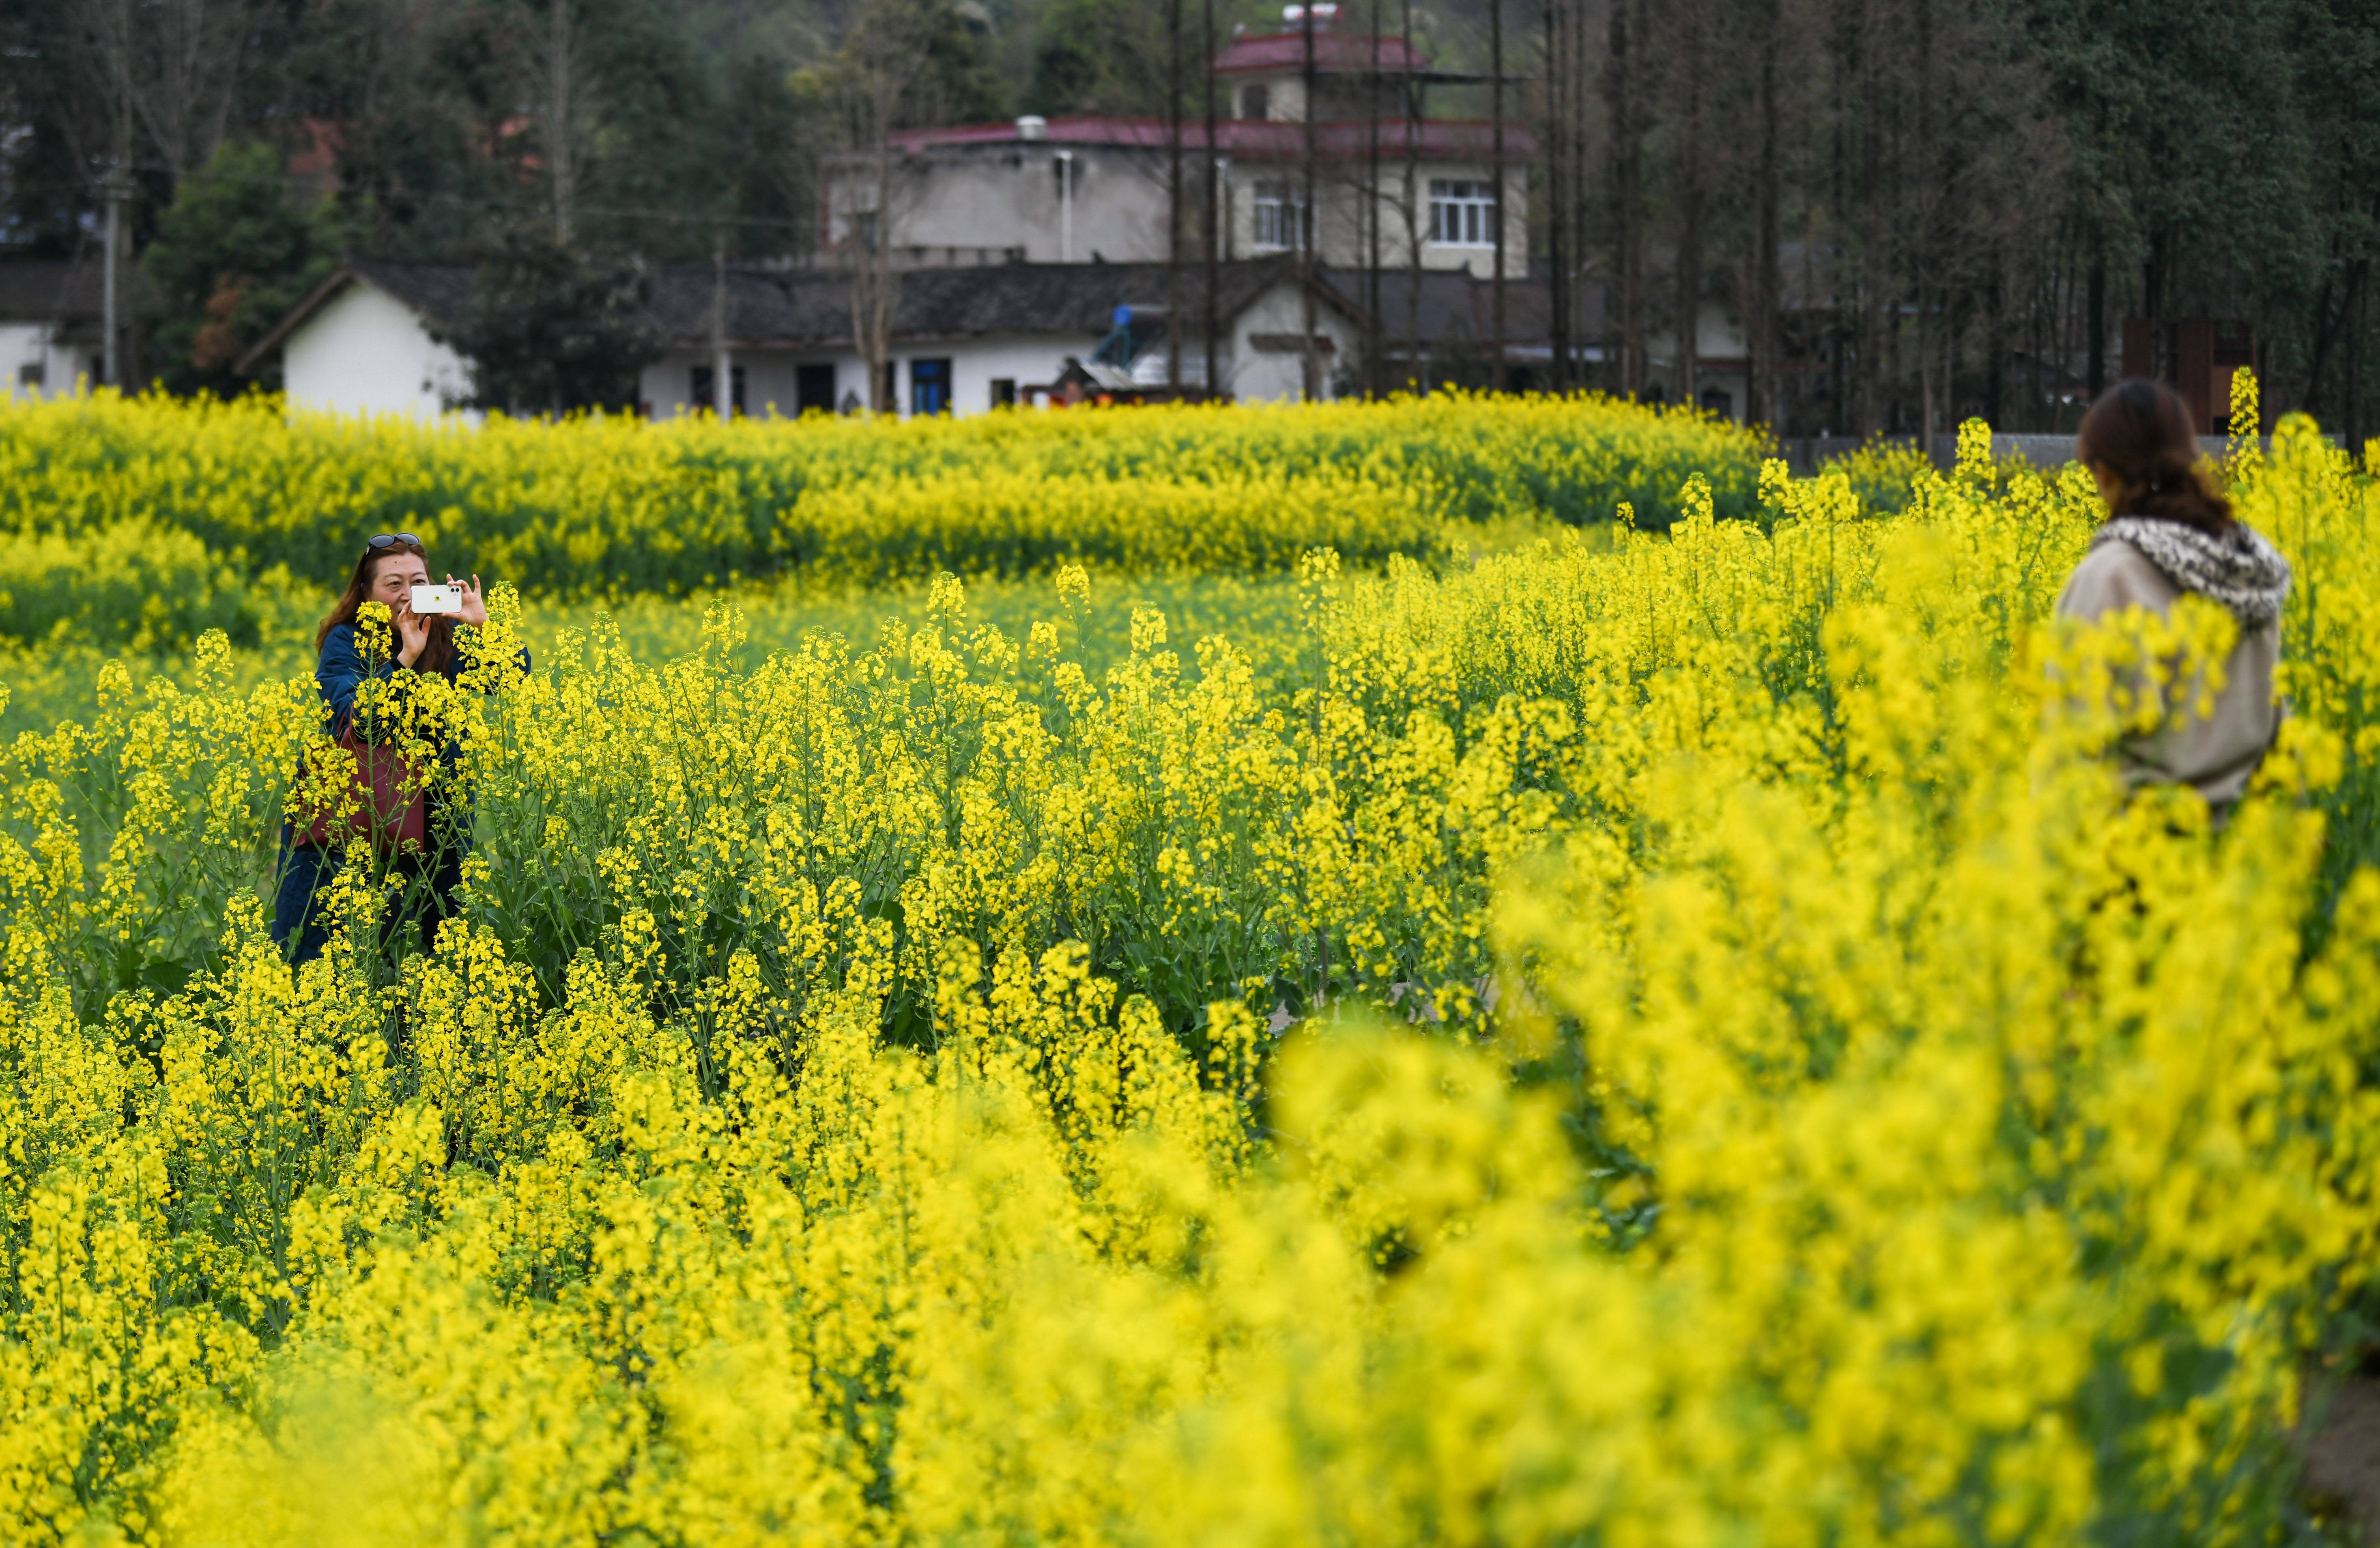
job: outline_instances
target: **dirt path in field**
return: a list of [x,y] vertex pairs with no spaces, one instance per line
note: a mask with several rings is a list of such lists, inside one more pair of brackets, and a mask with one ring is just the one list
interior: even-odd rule
[[[2363,1542],[2380,1546],[2380,1377],[2358,1371],[2340,1379],[2329,1397],[2317,1428],[2305,1444],[2305,1471],[2301,1491],[2309,1508],[2321,1518],[2344,1517],[2355,1522]],[[2322,1372],[2310,1367],[2306,1374],[2308,1401],[2315,1399]]]

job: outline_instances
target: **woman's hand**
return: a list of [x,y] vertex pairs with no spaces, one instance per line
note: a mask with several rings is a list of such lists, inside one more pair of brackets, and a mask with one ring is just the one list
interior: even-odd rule
[[483,628],[489,621],[480,578],[475,575],[467,582],[459,581],[451,573],[446,579],[446,584],[461,587],[461,603],[457,617],[457,623]]
[[393,619],[397,637],[397,657],[399,664],[410,670],[425,650],[430,625],[429,617],[414,613],[408,597],[398,602],[393,613]]

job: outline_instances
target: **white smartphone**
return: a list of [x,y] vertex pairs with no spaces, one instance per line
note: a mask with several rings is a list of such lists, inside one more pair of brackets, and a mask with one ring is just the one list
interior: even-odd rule
[[455,585],[416,585],[411,588],[410,598],[411,610],[418,615],[457,615],[461,610],[463,589]]

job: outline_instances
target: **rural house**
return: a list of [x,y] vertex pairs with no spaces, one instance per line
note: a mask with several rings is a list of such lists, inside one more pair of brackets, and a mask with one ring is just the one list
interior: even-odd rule
[[293,405],[341,412],[396,412],[435,417],[469,395],[469,367],[441,337],[467,315],[473,272],[468,264],[382,261],[348,262],[330,275],[240,357],[234,369],[249,375],[276,352],[282,360],[284,391]]
[[30,259],[0,259],[0,391],[41,397],[73,393],[79,384],[97,384],[103,372],[102,273],[98,263]]
[[[1431,69],[1404,38],[1339,29],[1335,6],[1317,6],[1309,104],[1305,29],[1234,38],[1211,64],[1220,107],[1211,142],[1202,116],[1180,124],[1184,210],[1194,227],[1205,204],[1204,163],[1211,155],[1218,181],[1220,253],[1228,260],[1293,252],[1310,246],[1322,262],[1353,269],[1375,262],[1384,267],[1408,267],[1417,239],[1419,267],[1491,274],[1500,213],[1507,209],[1506,276],[1526,275],[1526,170],[1538,147],[1524,126],[1505,124],[1500,200],[1491,123],[1428,116],[1426,88],[1483,79]],[[823,177],[820,239],[830,253],[885,249],[905,262],[953,252],[1013,254],[1037,263],[1165,261],[1172,128],[1162,119],[1089,116],[904,131],[892,137],[889,156],[863,151],[830,161]],[[1314,208],[1306,208],[1308,114],[1313,116]],[[1185,257],[1204,244],[1185,231]]]
[[[1165,383],[1169,365],[1163,264],[1009,264],[912,271],[899,277],[888,371],[898,412],[966,414],[1056,396],[1070,361],[1101,392]],[[639,377],[639,405],[661,418],[717,406],[722,358],[730,409],[747,412],[853,411],[868,402],[861,352],[855,341],[849,274],[832,270],[728,267],[667,265],[654,272],[642,319],[655,352]],[[245,354],[239,368],[251,372],[277,350],[290,402],[307,408],[434,415],[468,396],[468,367],[440,337],[466,314],[474,271],[467,263],[362,262],[341,268]],[[1279,257],[1225,264],[1218,271],[1219,390],[1241,400],[1296,397],[1303,375],[1302,309],[1294,264]],[[1316,347],[1327,378],[1343,373],[1362,335],[1352,277],[1327,271],[1318,281]],[[1432,321],[1477,311],[1468,274],[1431,275],[1433,293],[1450,282],[1464,293],[1457,305],[1432,300]],[[1204,376],[1204,344],[1185,336],[1179,367],[1185,382]],[[1185,272],[1185,308],[1203,316],[1202,278]]]

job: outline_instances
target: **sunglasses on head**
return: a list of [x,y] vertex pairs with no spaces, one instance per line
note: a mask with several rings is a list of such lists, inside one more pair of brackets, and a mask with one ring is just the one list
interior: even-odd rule
[[420,540],[413,534],[405,532],[377,534],[368,540],[368,553],[375,553],[402,546],[420,551],[425,548]]

